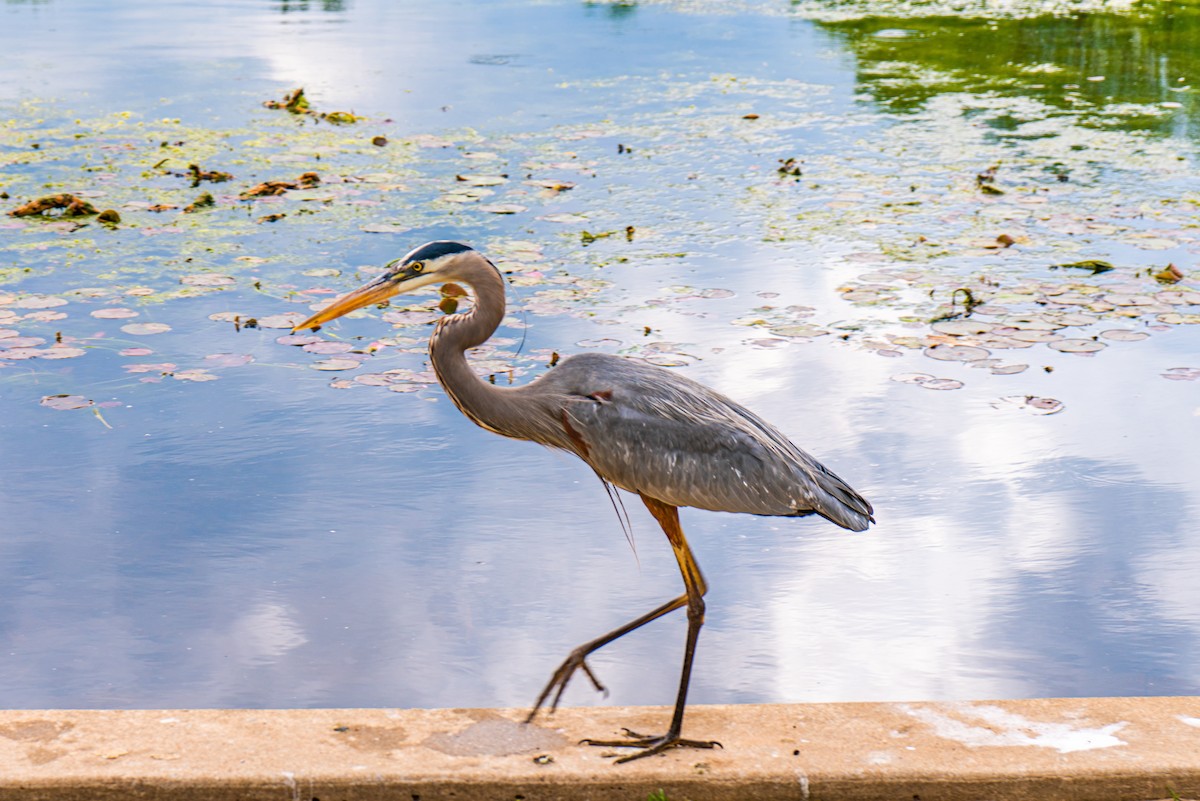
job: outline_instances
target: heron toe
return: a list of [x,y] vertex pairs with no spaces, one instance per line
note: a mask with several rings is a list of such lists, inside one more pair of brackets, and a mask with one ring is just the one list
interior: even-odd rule
[[669,732],[659,736],[649,736],[640,734],[627,729],[623,729],[627,739],[621,740],[594,740],[589,738],[581,740],[581,744],[603,747],[632,748],[642,748],[640,752],[615,759],[616,764],[623,763],[660,753],[672,748],[690,748],[705,749],[724,748],[720,742],[685,739]]

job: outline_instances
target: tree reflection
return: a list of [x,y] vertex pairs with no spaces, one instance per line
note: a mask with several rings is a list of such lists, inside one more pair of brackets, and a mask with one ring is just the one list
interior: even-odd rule
[[1181,135],[1200,112],[1200,102],[1187,77],[1200,71],[1200,6],[1148,2],[1135,14],[1090,14],[1012,19],[991,19],[955,17],[867,17],[821,24],[858,56],[858,83],[876,101],[895,111],[913,112],[939,94],[966,92],[1033,98],[1091,125]]

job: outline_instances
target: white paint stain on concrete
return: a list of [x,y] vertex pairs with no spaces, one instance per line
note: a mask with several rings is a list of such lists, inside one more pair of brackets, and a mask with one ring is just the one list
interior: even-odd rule
[[932,727],[937,736],[958,742],[969,747],[1004,747],[1027,746],[1056,749],[1060,754],[1126,745],[1116,734],[1127,725],[1126,720],[1099,727],[1086,727],[1070,722],[1055,722],[1035,721],[993,705],[980,705],[963,703],[931,706],[898,705],[903,712]]
[[890,752],[884,751],[873,751],[867,754],[866,762],[870,765],[888,765],[893,763],[893,756]]
[[1185,724],[1193,727],[1200,728],[1200,718],[1183,715],[1177,715],[1178,719]]

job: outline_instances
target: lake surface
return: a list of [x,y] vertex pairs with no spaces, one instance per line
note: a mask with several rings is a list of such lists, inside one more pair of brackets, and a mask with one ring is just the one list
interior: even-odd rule
[[[481,373],[517,383],[548,369],[553,355],[598,350],[651,360],[718,388],[772,421],[873,501],[879,524],[854,535],[825,522],[683,511],[683,523],[711,586],[690,700],[707,703],[1200,694],[1200,181],[1197,177],[1200,12],[1147,3],[1121,13],[952,17],[887,4],[891,18],[805,4],[488,2],[6,3],[0,6],[0,209],[65,192],[120,214],[119,225],[52,214],[0,218],[0,704],[22,707],[528,706],[568,650],[679,593],[671,549],[636,498],[625,498],[637,549],[633,554],[597,478],[578,460],[483,432],[461,416],[432,381],[424,352],[437,293],[343,320],[306,340],[287,339],[289,325],[427,239],[460,238],[489,254],[512,279],[509,318],[479,359]],[[686,623],[680,614],[624,638],[593,657],[608,698],[576,681],[564,703],[667,704],[673,700]],[[303,86],[315,115],[264,107]],[[280,195],[249,199],[241,194],[268,180],[295,184]],[[349,125],[318,114],[357,114]]]

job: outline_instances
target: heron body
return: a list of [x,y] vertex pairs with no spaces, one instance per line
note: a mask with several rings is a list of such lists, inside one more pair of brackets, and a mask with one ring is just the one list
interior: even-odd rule
[[530,721],[553,694],[553,710],[575,671],[582,669],[598,690],[603,688],[584,660],[592,651],[669,612],[687,606],[689,623],[683,670],[671,725],[666,735],[588,743],[641,748],[622,762],[678,746],[711,747],[716,743],[682,739],[681,728],[695,645],[703,619],[706,584],[678,522],[678,507],[779,516],[819,515],[848,530],[863,531],[873,522],[871,505],[846,483],[768,423],[734,401],[675,372],[627,358],[593,353],[570,356],[538,379],[519,387],[499,387],[481,380],[470,368],[465,351],[488,340],[505,314],[504,280],[491,262],[468,246],[451,242],[431,242],[390,263],[383,274],[299,324],[294,330],[315,328],[352,310],[439,282],[458,281],[469,285],[476,299],[470,311],[441,318],[430,339],[430,358],[440,383],[456,406],[472,421],[489,431],[575,453],[605,481],[639,496],[665,532],[678,560],[685,587],[684,594],[619,628],[575,649],[557,670],[530,713]]

